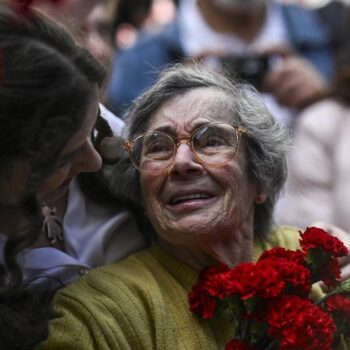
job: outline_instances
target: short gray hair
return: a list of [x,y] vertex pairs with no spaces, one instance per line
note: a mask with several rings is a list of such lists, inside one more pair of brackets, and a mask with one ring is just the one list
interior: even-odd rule
[[[215,72],[198,64],[176,64],[165,70],[160,74],[159,80],[136,100],[126,114],[127,130],[127,137],[132,138],[145,132],[149,123],[157,109],[169,98],[183,94],[191,89],[205,87],[216,89],[225,93],[231,102],[234,111],[232,122],[235,126],[241,126],[246,128],[249,135],[246,139],[246,144],[248,167],[248,175],[267,195],[266,201],[261,204],[256,204],[254,222],[254,236],[263,238],[271,228],[274,205],[286,178],[287,173],[286,162],[286,153],[289,143],[289,136],[287,130],[278,124],[264,104],[255,89],[248,85],[236,83],[229,79],[224,72]],[[112,186],[116,189],[123,182],[124,199],[129,198],[136,204],[142,203],[141,192],[139,181],[139,174],[133,167],[130,162],[125,160],[117,165],[112,180]]]

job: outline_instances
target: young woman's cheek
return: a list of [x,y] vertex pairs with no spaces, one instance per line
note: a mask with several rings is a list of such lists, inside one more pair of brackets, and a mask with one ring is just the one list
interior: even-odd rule
[[60,187],[61,184],[67,179],[70,172],[70,166],[65,166],[57,170],[47,178],[44,181],[41,185],[39,189],[39,196],[48,192],[54,191],[55,190]]

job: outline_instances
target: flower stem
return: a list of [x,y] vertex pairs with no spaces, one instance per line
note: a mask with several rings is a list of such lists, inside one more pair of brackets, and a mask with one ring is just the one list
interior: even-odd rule
[[335,293],[337,292],[333,291],[329,293],[324,296],[320,299],[315,302],[314,304],[316,305],[320,305],[325,301],[332,295],[337,294]]
[[251,341],[250,340],[250,326],[251,324],[249,320],[243,320],[242,325],[242,339],[247,342]]
[[278,341],[274,340],[276,341],[272,341],[265,349],[266,350],[271,350],[278,349]]

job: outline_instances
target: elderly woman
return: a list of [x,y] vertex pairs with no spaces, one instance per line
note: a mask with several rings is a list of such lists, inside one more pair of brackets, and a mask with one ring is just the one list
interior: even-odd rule
[[233,265],[254,259],[262,250],[278,245],[293,249],[297,247],[297,236],[292,229],[271,232],[271,218],[275,200],[286,176],[285,153],[288,140],[286,133],[277,123],[262,103],[256,93],[246,86],[234,85],[223,76],[196,66],[174,66],[165,72],[157,83],[137,100],[129,112],[129,139],[125,144],[132,162],[124,174],[124,191],[140,202],[156,233],[156,243],[149,249],[132,255],[120,262],[91,272],[58,294],[54,304],[54,310],[58,318],[52,321],[49,338],[42,348],[55,349],[100,349],[220,349],[230,338],[233,328],[223,315],[218,314],[209,321],[200,320],[188,311],[188,294],[198,277],[198,271],[209,264],[220,261]]

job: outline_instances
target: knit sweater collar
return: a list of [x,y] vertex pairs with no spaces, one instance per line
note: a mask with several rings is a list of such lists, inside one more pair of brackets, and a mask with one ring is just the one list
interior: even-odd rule
[[[167,271],[178,281],[182,282],[183,287],[187,288],[191,288],[198,280],[199,271],[190,266],[167,253],[159,244],[154,244],[149,250],[150,253],[155,260]],[[254,248],[252,254],[252,261],[257,261],[258,257],[262,251],[264,246],[261,240],[256,240],[254,243]]]
[[180,282],[184,288],[190,290],[192,287],[198,280],[199,271],[198,271],[167,253],[159,244],[155,244],[157,245],[152,246],[149,251],[153,258],[170,274],[174,277],[174,279]]

